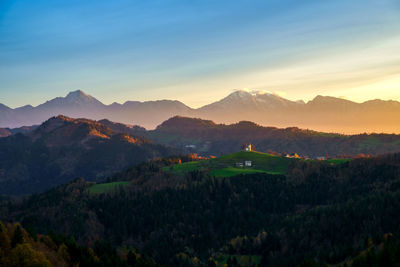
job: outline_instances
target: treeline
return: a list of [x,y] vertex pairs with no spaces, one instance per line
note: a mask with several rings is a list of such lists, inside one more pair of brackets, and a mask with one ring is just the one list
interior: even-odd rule
[[89,194],[87,190],[90,184],[81,179],[39,195],[35,195],[21,202],[4,202],[1,208],[5,216],[45,234],[49,229],[75,237],[79,244],[95,244],[96,240],[108,239],[113,246],[133,246],[141,253],[150,256],[160,263],[171,266],[203,266],[225,263],[236,264],[234,255],[253,255],[261,258],[259,264],[263,266],[294,266],[310,260],[316,264],[336,264],[341,263],[367,249],[369,238],[378,243],[383,242],[384,233],[397,233],[400,221],[400,167],[400,154],[377,158],[358,159],[336,166],[323,162],[295,161],[286,176],[280,175],[256,174],[216,179],[205,172],[195,171],[183,176],[175,176],[162,170],[175,159],[155,161],[138,166],[116,176],[111,180],[129,180],[132,184],[113,193],[97,195]]

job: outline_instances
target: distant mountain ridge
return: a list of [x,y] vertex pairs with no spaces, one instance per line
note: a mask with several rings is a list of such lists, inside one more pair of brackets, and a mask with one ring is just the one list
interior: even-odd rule
[[34,130],[38,127],[37,125],[34,125],[30,126],[25,126],[17,128],[0,128],[0,138],[9,136],[14,134],[21,133],[28,133]]
[[181,114],[185,114],[192,109],[177,101],[164,100],[156,101],[141,102],[135,101],[128,101],[123,104],[114,103],[110,105],[105,105],[92,96],[88,95],[81,90],[77,90],[69,93],[66,97],[59,97],[55,98],[35,107],[29,105],[14,109],[8,107],[0,104],[0,127],[7,128],[12,128],[37,124],[40,124],[49,118],[61,114],[71,117],[78,118],[87,118],[97,120],[105,118],[114,121],[119,121],[128,124],[135,124],[150,128],[154,126],[154,123],[159,123],[175,115]]
[[250,93],[246,91],[237,91],[220,100],[196,109],[190,107],[176,100],[143,101],[128,101],[123,104],[115,103],[107,105],[80,90],[71,92],[65,97],[58,97],[48,101],[36,107],[29,105],[12,109],[0,103],[0,127],[11,128],[40,124],[50,117],[62,114],[72,117],[82,117],[97,120],[105,118],[109,120],[134,125],[139,125],[148,129],[153,129],[162,122],[174,116],[195,117],[214,121],[218,123],[234,123],[245,120],[252,121],[264,126],[287,127],[297,127],[319,131],[351,134],[367,132],[388,133],[400,133],[400,102],[394,101],[372,100],[362,103],[358,103],[339,98],[324,96],[318,96],[306,103],[302,101],[292,101],[273,94],[263,93]]
[[376,155],[390,153],[395,153],[400,151],[400,135],[390,134],[369,134],[347,135],[325,133],[293,127],[285,128],[265,127],[249,121],[242,121],[232,124],[218,124],[209,120],[176,116],[164,122],[154,130],[147,132],[147,137],[154,142],[203,155],[212,155],[219,156],[238,151],[242,143],[250,143],[254,145],[258,151],[265,152],[272,151],[280,153],[297,153],[303,156],[315,157],[324,156],[334,157],[346,155],[347,156],[355,156],[361,154],[365,154]]

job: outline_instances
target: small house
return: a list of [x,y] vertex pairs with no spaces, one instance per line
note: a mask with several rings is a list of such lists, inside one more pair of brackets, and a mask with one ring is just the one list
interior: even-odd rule
[[237,162],[236,165],[236,167],[243,167],[243,163],[241,162]]
[[251,167],[252,165],[252,161],[247,160],[247,162],[246,160],[244,165],[247,167]]

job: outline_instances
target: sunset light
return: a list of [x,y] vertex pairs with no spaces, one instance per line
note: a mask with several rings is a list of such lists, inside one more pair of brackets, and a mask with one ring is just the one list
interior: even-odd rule
[[388,267],[400,265],[400,0],[0,0],[0,267],[328,267]]

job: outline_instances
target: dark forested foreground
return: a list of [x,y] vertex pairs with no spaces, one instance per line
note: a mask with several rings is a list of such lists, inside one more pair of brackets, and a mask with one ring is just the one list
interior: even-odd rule
[[143,164],[114,176],[110,181],[130,181],[130,184],[104,194],[95,194],[88,191],[93,184],[80,179],[38,195],[34,195],[22,201],[3,200],[0,212],[3,220],[20,222],[26,229],[45,234],[52,231],[74,237],[79,244],[96,248],[96,241],[107,242],[120,251],[124,247],[133,247],[143,255],[147,255],[162,265],[173,266],[241,266],[279,266],[341,264],[359,266],[384,265],[399,262],[400,212],[400,153],[376,158],[354,160],[335,166],[325,162],[307,161],[293,161],[286,175],[272,175],[261,173],[225,178],[213,178],[206,172],[194,171],[181,175],[163,171],[163,167],[174,163],[178,159],[166,159]]
[[44,235],[36,234],[33,230],[29,231],[25,230],[20,224],[4,224],[0,221],[0,266],[22,266],[26,267],[69,266],[159,266],[151,259],[144,257],[139,254],[132,248],[124,248],[118,251],[108,243],[104,243],[96,242],[91,248],[79,245],[76,242],[73,238],[68,238],[63,235],[57,235],[52,232],[48,235]]

